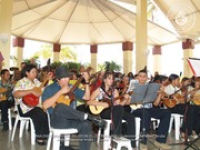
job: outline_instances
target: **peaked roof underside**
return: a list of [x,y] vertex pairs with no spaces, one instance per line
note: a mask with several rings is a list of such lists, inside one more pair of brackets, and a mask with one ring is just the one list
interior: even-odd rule
[[[12,30],[12,34],[19,37],[53,43],[68,44],[96,44],[115,43],[127,41],[135,42],[136,32],[136,16],[135,12],[131,11],[124,7],[117,4],[112,1],[104,0],[14,0],[13,5]],[[200,4],[199,0],[176,0],[176,4],[174,0],[153,0],[152,2],[164,15],[168,20],[172,27],[175,29],[174,32],[148,20],[148,45],[164,45],[188,38],[198,41],[200,34]],[[136,0],[115,0],[127,3],[130,7],[136,5]]]

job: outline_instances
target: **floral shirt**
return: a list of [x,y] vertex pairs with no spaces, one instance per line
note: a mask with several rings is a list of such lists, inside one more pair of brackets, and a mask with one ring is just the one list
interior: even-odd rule
[[[17,82],[13,90],[13,93],[19,90],[29,90],[34,88],[35,87],[39,87],[41,83],[38,79],[35,79],[33,82],[28,79],[28,78],[25,77],[23,78]],[[21,109],[23,113],[26,113],[32,109],[32,108],[29,107],[23,103],[22,98],[15,98],[16,103],[19,104]]]

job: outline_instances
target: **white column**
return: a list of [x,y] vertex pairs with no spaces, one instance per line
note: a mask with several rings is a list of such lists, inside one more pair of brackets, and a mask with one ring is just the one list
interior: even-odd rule
[[53,62],[61,60],[60,59],[60,53],[61,45],[59,44],[54,44],[53,47]]
[[123,57],[123,73],[128,74],[126,73],[132,72],[133,62],[132,53],[133,47],[133,43],[131,42],[124,42],[123,44],[122,42]]
[[187,58],[192,57],[193,57],[194,41],[190,39],[188,39],[182,42],[183,56],[183,68],[184,66],[183,71],[183,76],[188,77],[192,77],[193,75],[193,74],[189,65],[187,61]]
[[1,0],[0,7],[0,50],[4,58],[3,63],[3,68],[10,68],[10,43],[11,35],[12,17],[12,12],[13,0]]
[[22,38],[16,37],[18,38],[13,39],[13,42],[12,42],[14,49],[14,55],[17,59],[17,61],[14,61],[13,59],[13,66],[11,67],[19,67],[17,68],[22,69],[20,68],[21,66],[21,62],[23,62],[23,51],[24,43],[24,39]]
[[97,66],[98,58],[97,60],[98,56],[97,58],[98,54],[97,56],[98,52],[98,45],[92,45],[90,46],[91,58],[91,67],[93,68],[92,72],[97,72]]
[[137,72],[142,69],[146,66],[147,66],[147,57],[145,53],[146,53],[147,49],[147,0],[137,0],[137,4],[136,21],[136,72]]
[[153,57],[153,70],[154,72],[157,71],[160,73],[161,71],[161,66],[162,68],[161,63],[161,57],[162,51],[161,50],[161,46],[157,45],[155,46],[154,46],[152,51]]

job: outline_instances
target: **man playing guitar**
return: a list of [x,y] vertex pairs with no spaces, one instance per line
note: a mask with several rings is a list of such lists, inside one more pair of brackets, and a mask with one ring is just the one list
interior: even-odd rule
[[[42,102],[43,100],[42,106],[44,110],[48,110],[49,115],[50,113],[51,121],[51,126],[54,128],[63,129],[70,128],[74,128],[78,129],[79,135],[80,144],[79,146],[79,150],[90,150],[91,140],[91,133],[92,135],[91,127],[91,123],[87,120],[89,120],[98,125],[99,127],[103,128],[107,125],[106,124],[104,120],[100,120],[92,116],[74,109],[66,104],[63,104],[64,100],[59,103],[57,101],[62,97],[68,93],[70,92],[70,87],[69,82],[71,75],[66,69],[64,66],[60,66],[55,72],[56,80],[57,81],[46,87],[42,95]],[[82,76],[85,80],[86,81],[85,86],[85,91],[81,90],[77,88],[74,92],[76,100],[77,99],[82,99],[89,100],[90,98],[89,76],[88,72],[83,72]],[[70,97],[66,99],[66,100],[70,100]]]
[[[167,144],[166,143],[168,132],[170,120],[171,115],[169,111],[165,109],[162,109],[154,107],[152,106],[158,106],[161,100],[162,92],[158,92],[158,93],[157,97],[153,103],[148,103],[142,104],[141,108],[135,109],[137,110],[132,110],[132,114],[137,117],[140,117],[141,119],[141,125],[142,133],[143,137],[140,145],[140,149],[142,150],[146,150],[148,149],[147,144],[147,134],[149,130],[151,121],[151,118],[159,119],[160,121],[157,134],[158,135],[154,143],[158,148],[167,150],[172,148]],[[147,72],[144,68],[144,70],[140,70],[138,74],[138,84],[136,81],[135,84],[143,85],[147,84],[148,78]],[[163,91],[164,90],[162,86],[159,91]],[[133,89],[133,93],[134,95],[134,91]]]

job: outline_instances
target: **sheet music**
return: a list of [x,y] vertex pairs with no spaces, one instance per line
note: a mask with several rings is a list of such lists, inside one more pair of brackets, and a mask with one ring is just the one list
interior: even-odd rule
[[131,96],[131,104],[138,103],[142,104],[152,102],[157,98],[158,91],[160,87],[160,84],[156,83],[149,83],[142,85],[137,84],[139,83],[135,83],[134,86],[135,88],[133,90],[133,94]]

